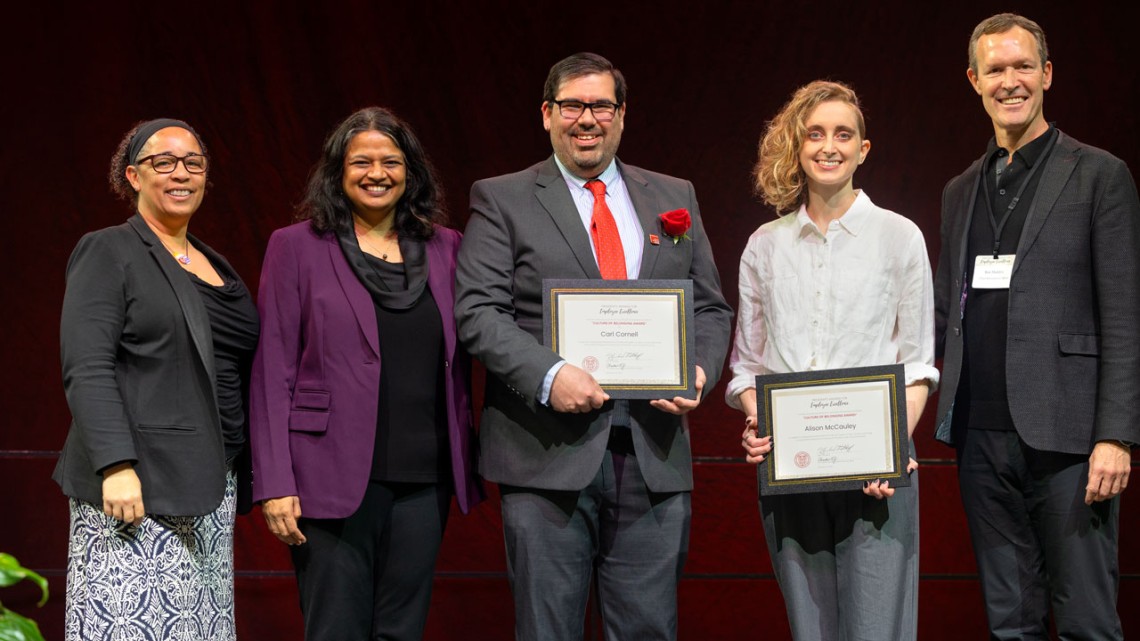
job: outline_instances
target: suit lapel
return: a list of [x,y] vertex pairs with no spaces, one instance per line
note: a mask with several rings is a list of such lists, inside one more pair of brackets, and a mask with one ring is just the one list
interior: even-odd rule
[[591,249],[589,236],[583,224],[565,181],[552,156],[548,161],[540,166],[536,183],[536,197],[552,218],[588,278],[600,279],[601,275]]
[[662,213],[647,178],[637,169],[619,163],[625,185],[642,229],[642,258],[639,270],[639,278],[651,278],[657,259],[659,246],[655,246],[649,243],[649,234],[656,234],[661,237],[657,216]]
[[[969,233],[981,185],[981,172],[984,165],[984,157],[976,162],[976,171],[973,171],[974,179],[969,183],[972,185],[970,190],[962,194],[958,204],[959,209],[966,212],[964,216],[959,218],[962,222],[962,226],[955,231],[959,239],[958,258],[958,270],[954,278],[965,278],[968,270],[967,261],[971,259],[969,255]],[[964,283],[962,289],[966,289]]]
[[216,376],[212,338],[208,314],[199,294],[189,276],[174,260],[161,242],[138,213],[127,221],[133,227],[147,247],[148,251],[174,292],[184,317],[196,351],[208,375],[212,391],[216,389]]
[[374,355],[378,357],[380,353],[377,321],[375,307],[371,296],[354,272],[346,259],[337,239],[334,235],[330,234],[324,239],[333,267],[333,271],[367,341],[372,350]]
[[428,270],[428,286],[440,314],[442,322],[446,358],[451,358],[455,351],[454,315],[446,312],[453,309],[453,296],[449,271],[445,267],[447,263],[443,245],[437,233],[433,238],[426,243]]
[[1062,142],[1068,140],[1058,131],[1058,139],[1042,170],[1040,181],[1026,218],[1016,254],[1019,258],[1015,261],[1014,274],[1023,262],[1021,258],[1029,251],[1038,236],[1076,166],[1079,156],[1077,150]]

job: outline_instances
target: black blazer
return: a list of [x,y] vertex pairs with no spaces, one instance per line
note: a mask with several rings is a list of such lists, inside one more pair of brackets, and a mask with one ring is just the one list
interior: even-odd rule
[[[65,393],[74,419],[53,476],[66,495],[102,506],[102,469],[119,462],[132,461],[141,482],[145,508],[149,514],[197,516],[211,512],[222,502],[225,486],[226,464],[216,397],[213,343],[207,312],[196,287],[138,214],[123,224],[87,234],[79,242],[69,261],[61,321],[61,354]],[[215,268],[240,282],[232,267],[217,253],[193,237],[189,240],[210,259]]]
[[[1010,410],[1018,435],[1034,449],[1087,455],[1097,440],[1140,441],[1140,199],[1126,164],[1114,156],[1061,134],[1043,172],[1019,241],[1009,294],[1006,376]],[[967,239],[982,160],[978,160],[945,187],[942,203],[941,253],[935,285],[936,344],[943,366],[936,437],[952,444],[952,412],[963,359],[962,310],[960,304],[967,264]]]

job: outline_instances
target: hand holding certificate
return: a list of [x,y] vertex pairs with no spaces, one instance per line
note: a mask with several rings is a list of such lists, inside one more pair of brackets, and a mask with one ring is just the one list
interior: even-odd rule
[[778,494],[834,490],[860,489],[865,481],[888,480],[892,486],[909,486],[906,466],[909,456],[909,444],[907,436],[903,365],[832,370],[757,377],[758,411],[760,436],[772,436],[774,450],[760,466],[760,494]]
[[688,330],[693,320],[691,280],[637,280],[615,281],[585,280],[546,280],[544,284],[544,315],[546,344],[568,362],[590,373],[611,397],[628,399],[695,398],[695,364],[692,360],[693,336]]

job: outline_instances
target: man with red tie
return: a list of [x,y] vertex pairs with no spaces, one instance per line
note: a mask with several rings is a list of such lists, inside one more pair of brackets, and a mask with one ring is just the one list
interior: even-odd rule
[[[720,373],[729,342],[731,311],[721,294],[719,277],[691,183],[621,163],[615,157],[624,127],[626,84],[621,72],[602,56],[580,52],[553,65],[548,76],[541,109],[555,154],[520,172],[478,181],[472,186],[470,215],[458,262],[456,315],[461,341],[488,369],[480,435],[481,474],[500,485],[509,577],[514,595],[517,639],[580,639],[591,577],[596,572],[598,600],[607,639],[672,639],[676,637],[676,586],[687,554],[692,482],[691,455],[686,415],[700,404],[702,390],[712,387]],[[690,279],[693,284],[697,399],[614,401],[581,365],[567,362],[543,343],[543,279]],[[681,231],[672,222],[688,214],[689,227]]]

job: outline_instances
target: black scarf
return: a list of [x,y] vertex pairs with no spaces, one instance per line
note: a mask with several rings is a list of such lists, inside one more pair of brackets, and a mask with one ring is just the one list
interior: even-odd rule
[[405,310],[414,306],[423,293],[427,284],[428,264],[424,242],[399,238],[398,243],[403,258],[407,285],[406,289],[395,290],[387,283],[370,263],[361,248],[352,229],[337,233],[338,242],[347,261],[361,282],[369,292],[377,304],[386,309],[393,310]]

